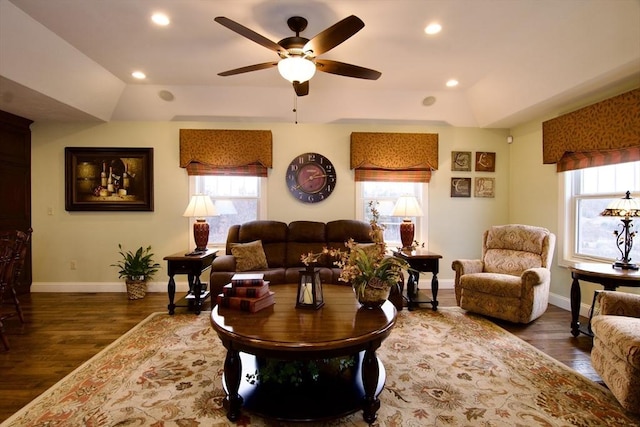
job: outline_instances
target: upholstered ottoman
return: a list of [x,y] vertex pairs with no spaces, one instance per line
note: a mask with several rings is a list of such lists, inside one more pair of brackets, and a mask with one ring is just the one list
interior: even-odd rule
[[621,292],[603,291],[598,294],[596,304],[599,308],[599,312],[592,319],[591,326],[594,336],[591,360],[594,368],[623,407],[631,412],[640,413],[640,296]]

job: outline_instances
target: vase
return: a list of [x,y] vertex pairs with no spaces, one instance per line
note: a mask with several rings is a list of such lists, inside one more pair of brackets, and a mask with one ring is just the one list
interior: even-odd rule
[[[379,279],[377,282],[367,284],[364,288],[362,292],[359,291],[354,288],[358,301],[363,307],[370,308],[380,308],[388,298],[390,293],[390,287],[386,284],[381,287]],[[376,279],[372,279],[372,281],[376,281]]]

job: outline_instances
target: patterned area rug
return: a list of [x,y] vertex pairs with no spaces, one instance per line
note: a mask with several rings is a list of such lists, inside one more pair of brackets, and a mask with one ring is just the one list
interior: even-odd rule
[[[435,312],[430,310],[402,311],[392,333],[377,353],[387,369],[387,381],[380,397],[381,405],[375,425],[382,426],[609,426],[640,426],[640,419],[624,412],[607,389],[585,378],[485,319],[465,313],[457,308],[442,308]],[[6,421],[1,426],[231,426],[221,405],[224,393],[220,385],[225,352],[209,322],[209,312],[204,312],[199,316],[155,313]],[[361,411],[325,425],[365,426]],[[275,425],[245,411],[236,425],[249,426]]]

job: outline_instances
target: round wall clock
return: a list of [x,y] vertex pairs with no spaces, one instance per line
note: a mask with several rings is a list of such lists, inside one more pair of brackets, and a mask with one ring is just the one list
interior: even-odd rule
[[337,178],[335,169],[332,163],[325,157],[317,153],[305,153],[298,156],[292,160],[287,170],[286,179],[287,186],[292,195],[302,202],[309,203],[314,203],[319,202],[327,198],[334,190]]

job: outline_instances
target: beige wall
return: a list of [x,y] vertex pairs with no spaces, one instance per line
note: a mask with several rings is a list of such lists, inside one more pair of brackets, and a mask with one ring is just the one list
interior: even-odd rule
[[[299,219],[325,221],[342,218],[353,218],[355,214],[355,185],[349,165],[350,133],[354,131],[398,132],[427,132],[439,134],[439,170],[434,172],[429,188],[429,205],[427,215],[430,249],[443,255],[439,276],[443,286],[452,281],[451,260],[460,257],[477,257],[480,253],[480,235],[488,225],[508,222],[510,146],[506,142],[507,130],[443,127],[284,124],[280,123],[246,124],[240,123],[113,122],[101,124],[76,123],[72,124],[37,123],[32,126],[32,155],[34,291],[53,290],[125,290],[117,275],[117,270],[109,265],[117,260],[117,246],[134,249],[142,245],[151,245],[162,268],[155,278],[151,289],[164,290],[166,281],[166,266],[161,257],[189,248],[190,230],[187,219],[181,216],[188,201],[188,178],[185,171],[178,166],[179,128],[269,129],[273,132],[274,162],[268,180],[268,218],[288,222]],[[154,147],[155,212],[67,212],[64,208],[64,149],[68,147]],[[315,151],[327,156],[337,169],[338,181],[335,191],[325,202],[309,205],[298,202],[287,191],[285,183],[285,169],[295,156],[306,151]],[[452,176],[494,176],[496,180],[496,197],[492,199],[450,198],[450,180]],[[496,173],[482,173],[471,172],[451,174],[451,150],[496,152]],[[71,260],[76,262],[76,270],[70,270]]]

